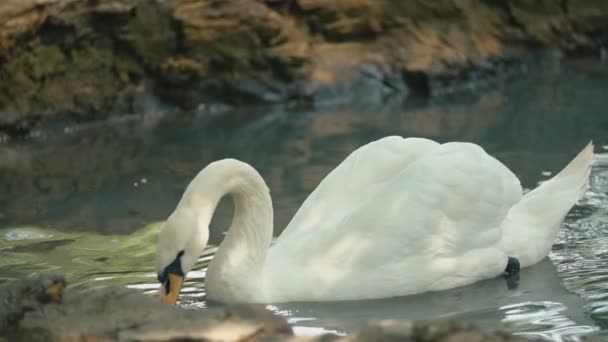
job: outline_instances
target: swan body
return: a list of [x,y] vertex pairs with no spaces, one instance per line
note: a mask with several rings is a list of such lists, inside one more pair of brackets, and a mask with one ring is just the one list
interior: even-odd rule
[[230,158],[210,163],[191,181],[177,207],[162,227],[158,239],[157,267],[167,302],[174,303],[183,279],[207,245],[209,223],[219,199],[226,194],[233,195],[235,212],[231,227],[207,271],[205,285],[207,298],[224,302],[275,303],[279,302],[356,300],[399,296],[458,287],[503,274],[510,256],[518,259],[522,267],[533,265],[547,256],[564,217],[587,189],[593,151],[591,143],[558,174],[524,196],[518,178],[505,166],[475,144],[458,142],[440,144],[428,139],[391,136],[372,142],[357,149],[329,174],[309,196],[272,247],[273,213],[269,190],[259,173],[248,164]]

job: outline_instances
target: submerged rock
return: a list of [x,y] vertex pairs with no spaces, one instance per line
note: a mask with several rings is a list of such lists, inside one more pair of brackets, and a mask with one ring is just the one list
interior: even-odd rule
[[245,304],[212,307],[204,310],[195,310],[169,307],[156,300],[137,291],[118,286],[91,290],[77,290],[65,289],[65,282],[62,276],[39,276],[11,283],[0,288],[0,340],[4,337],[11,341],[184,341],[374,341],[461,341],[520,341],[516,337],[504,332],[486,332],[466,323],[447,322],[431,323],[420,323],[383,321],[374,323],[360,331],[345,337],[329,334],[311,337],[296,337],[286,320],[273,314],[260,305]]

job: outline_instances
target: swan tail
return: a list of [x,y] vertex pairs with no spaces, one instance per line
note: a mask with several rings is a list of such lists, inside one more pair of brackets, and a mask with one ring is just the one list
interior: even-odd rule
[[558,233],[561,223],[573,206],[583,195],[589,187],[589,179],[593,155],[593,145],[591,141],[570,163],[555,176],[528,193],[517,203],[511,208],[503,224],[503,235],[501,244],[508,255],[519,259],[522,267],[534,264],[546,257]]

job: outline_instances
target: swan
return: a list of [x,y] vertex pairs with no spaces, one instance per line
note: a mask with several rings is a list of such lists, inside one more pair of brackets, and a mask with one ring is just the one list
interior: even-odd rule
[[250,165],[232,158],[211,162],[196,175],[187,187],[176,208],[162,225],[158,235],[156,264],[163,301],[172,305],[176,303],[184,279],[207,245],[211,218],[220,199],[229,193],[234,199],[234,214],[232,224],[206,272],[205,288],[207,299],[223,302],[277,303],[299,301],[334,301],[372,299],[408,295],[459,287],[535,264],[547,256],[563,219],[588,187],[594,145],[590,142],[560,173],[524,195],[518,178],[504,165],[475,144],[464,142],[438,143],[429,139],[389,136],[359,147],[328,175],[308,197],[273,246],[273,209],[269,189],[260,174]]

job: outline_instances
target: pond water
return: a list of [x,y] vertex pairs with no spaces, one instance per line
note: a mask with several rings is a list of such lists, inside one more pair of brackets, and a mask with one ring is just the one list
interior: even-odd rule
[[[155,236],[159,222],[170,214],[192,176],[210,161],[226,157],[240,158],[256,167],[269,184],[275,207],[275,232],[277,236],[305,198],[332,168],[358,146],[386,135],[421,136],[443,141],[460,140],[477,142],[516,173],[526,188],[533,187],[563,167],[591,139],[597,146],[589,191],[567,218],[549,258],[523,271],[518,289],[509,291],[503,279],[495,279],[453,290],[394,299],[336,303],[294,303],[268,306],[274,311],[289,318],[301,335],[326,331],[346,333],[370,320],[455,318],[470,320],[485,328],[505,327],[524,336],[558,340],[574,340],[586,334],[608,334],[608,115],[604,108],[607,103],[608,65],[581,60],[566,64],[550,63],[494,88],[430,100],[387,99],[383,105],[361,103],[303,110],[286,107],[238,109],[213,107],[194,115],[163,116],[152,112],[143,116],[80,126],[57,126],[34,132],[28,141],[0,145],[0,283],[37,271],[60,270],[66,274],[72,287],[93,287],[119,283],[152,294],[157,290],[154,262]],[[180,305],[204,309],[204,270],[231,219],[231,201],[223,200],[212,222],[211,244],[184,286]]]

